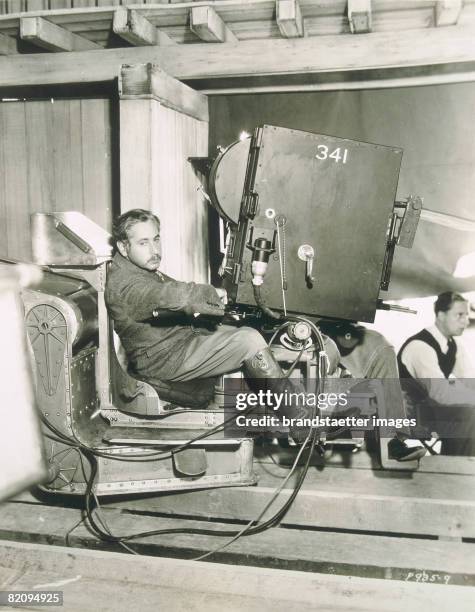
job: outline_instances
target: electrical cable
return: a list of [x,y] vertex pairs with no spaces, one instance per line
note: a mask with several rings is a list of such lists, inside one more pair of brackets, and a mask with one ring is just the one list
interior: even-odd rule
[[253,290],[254,296],[256,303],[259,307],[269,318],[277,320],[282,320],[282,315],[274,311],[269,307],[267,305],[264,299],[261,294],[260,286],[256,285],[253,285]]
[[[220,537],[231,537],[236,539],[242,535],[251,535],[262,532],[278,523],[283,517],[289,509],[300,489],[309,467],[310,461],[316,441],[315,434],[315,430],[310,430],[306,440],[294,463],[296,466],[300,457],[309,440],[311,443],[306,462],[299,477],[298,481],[292,493],[281,509],[266,521],[258,525],[254,525],[256,519],[246,526],[242,533],[230,530],[225,530],[219,531],[206,529],[192,528],[170,528],[132,534],[125,536],[118,536],[105,532],[97,523],[92,515],[91,501],[93,484],[97,474],[97,462],[92,453],[88,453],[87,457],[91,465],[91,475],[87,484],[86,497],[86,512],[90,526],[91,526],[96,534],[103,540],[116,543],[121,542],[125,542],[137,539],[159,535],[165,535],[183,533],[188,534],[222,536]],[[280,487],[274,494],[262,514],[270,507],[277,497],[280,492]]]
[[[275,525],[283,518],[295,499],[302,485],[308,471],[312,454],[316,444],[316,429],[311,427],[304,443],[294,463],[297,464],[302,452],[310,441],[309,451],[306,462],[302,469],[293,491],[283,506],[272,517],[260,524],[256,524],[256,518],[242,530],[238,532],[230,530],[219,531],[194,528],[171,528],[138,533],[125,536],[112,535],[103,530],[94,519],[91,506],[92,491],[97,473],[97,461],[91,450],[85,453],[91,467],[91,474],[87,484],[86,493],[86,511],[90,526],[99,538],[111,542],[130,541],[135,539],[154,536],[180,533],[231,537],[236,539],[242,535],[250,535],[261,532]],[[281,489],[277,488],[263,513],[269,508],[278,496]],[[324,384],[324,373],[318,372],[322,374],[319,378],[319,386]]]
[[[96,509],[100,509],[99,501],[94,489],[94,485],[98,472],[97,456],[112,459],[117,459],[110,453],[97,451],[67,436],[48,421],[44,415],[40,415],[43,422],[55,435],[58,441],[76,448],[79,452],[84,476],[86,474],[82,460],[83,455],[91,467],[89,478],[86,479],[85,508],[86,514],[89,524],[96,536],[105,541],[121,544],[128,541],[151,536],[182,533],[231,537],[231,541],[219,549],[223,548],[240,537],[262,532],[280,522],[292,504],[302,485],[307,473],[316,443],[316,429],[311,427],[290,471],[257,518],[252,520],[241,531],[227,530],[217,531],[208,529],[188,528],[175,528],[163,529],[122,536],[113,535],[109,527],[99,515],[99,525],[93,514],[92,499],[95,503]],[[307,458],[296,484],[289,498],[277,512],[263,523],[258,522],[275,501],[297,467],[299,459],[309,444]],[[211,430],[207,431],[184,444],[173,447],[172,451],[157,452],[156,456],[165,456],[170,457],[188,447],[196,441],[209,436],[217,430],[224,428],[225,424],[236,417],[233,416]],[[303,320],[309,324],[314,332],[320,348],[324,350],[323,340],[317,327],[307,320],[301,317],[294,317],[298,320]],[[323,386],[325,375],[321,369],[321,359],[318,364],[319,384]],[[249,407],[244,413],[250,412],[253,407]],[[130,458],[121,458],[121,460],[130,460]],[[297,356],[297,361],[303,351]],[[210,551],[206,556],[216,551]]]
[[[65,438],[69,445],[77,448],[80,455],[84,455],[91,467],[91,475],[87,480],[86,495],[86,513],[88,521],[94,532],[99,538],[106,541],[118,543],[129,540],[157,535],[162,535],[172,533],[186,533],[207,535],[232,536],[237,536],[236,532],[227,530],[220,532],[210,530],[183,528],[176,528],[146,532],[125,536],[115,536],[109,531],[105,531],[96,521],[93,515],[93,510],[91,504],[91,497],[94,497],[98,508],[99,502],[93,490],[94,481],[97,475],[97,462],[95,452],[88,447],[79,443],[74,444],[63,434],[48,422],[47,425],[58,432],[61,438]],[[248,534],[258,533],[273,525],[282,515],[282,509],[265,523],[248,530]],[[283,507],[286,511],[295,497],[298,491],[294,491],[290,499]],[[269,503],[270,506],[278,495],[279,489],[273,496]],[[301,454],[301,451],[296,459],[295,464],[296,465]],[[301,450],[306,446],[307,442],[305,442]],[[82,466],[84,475],[86,470]],[[311,456],[312,452],[311,450],[308,455]],[[300,482],[304,481],[300,478]]]
[[299,352],[297,356],[293,362],[290,367],[286,372],[286,377],[289,378],[296,366],[307,347],[303,346]]
[[[94,498],[96,503],[96,512],[101,523],[105,530],[111,535],[112,535],[110,528],[107,523],[103,515],[100,511],[101,510],[100,506],[99,501],[96,494],[94,494]],[[140,556],[140,553],[127,544],[119,540],[118,544],[123,548],[132,554]]]
[[200,556],[191,560],[196,561],[201,560],[213,554],[222,550],[230,545],[240,537],[246,535],[246,531],[261,519],[277,498],[295,471],[299,460],[305,448],[308,441],[308,436],[307,439],[300,449],[294,462],[289,472],[279,487],[277,488],[272,497],[257,517],[244,526],[242,530],[235,535],[232,539],[218,547]]
[[[100,505],[96,493],[93,493],[94,498],[96,503],[96,511],[100,522],[103,528],[111,535],[111,532],[109,527],[105,518],[100,510]],[[65,541],[67,546],[69,546],[69,539],[71,534],[78,526],[82,524],[87,517],[87,514],[67,533]],[[87,481],[87,477],[82,455],[80,451],[78,451],[84,481]],[[139,553],[129,546],[122,542],[117,543],[123,548],[132,554],[139,555]]]
[[85,521],[86,517],[82,516],[80,520],[71,527],[68,531],[65,536],[65,545],[70,548],[70,537],[72,532],[80,525]]

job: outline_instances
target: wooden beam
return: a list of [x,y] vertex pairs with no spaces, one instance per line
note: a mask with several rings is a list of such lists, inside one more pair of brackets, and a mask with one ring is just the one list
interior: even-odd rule
[[20,35],[21,39],[26,40],[38,46],[54,52],[69,51],[84,51],[102,48],[98,44],[58,26],[40,17],[22,17],[20,20]]
[[15,39],[9,36],[0,33],[0,55],[9,55],[17,53],[17,43]]
[[190,13],[190,29],[201,39],[207,42],[236,42],[237,38],[213,8],[209,6],[200,6],[191,8]]
[[276,0],[276,21],[282,36],[286,38],[294,38],[304,36],[304,22],[298,0]]
[[[157,63],[169,74],[180,80],[229,78],[247,76],[251,77],[346,72],[362,70],[388,70],[389,76],[395,68],[405,68],[409,74],[413,67],[432,66],[451,64],[460,69],[465,66],[469,77],[473,78],[473,67],[468,63],[475,62],[475,28],[471,26],[454,26],[450,28],[429,28],[417,32],[418,44],[414,44],[415,31],[375,32],[368,36],[342,35],[304,38],[291,40],[280,39],[239,42],[239,54],[234,43],[222,43],[217,54],[213,46],[206,44],[178,45],[171,47],[146,47],[110,49],[50,55],[32,54],[0,58],[0,87],[103,82],[111,81],[117,78],[120,64]],[[464,80],[464,74],[457,74],[454,69],[454,74],[447,74],[453,81]]]
[[294,80],[290,77],[279,78],[273,77],[264,84],[259,83],[260,79],[245,79],[229,81],[218,79],[211,79],[204,82],[199,81],[198,91],[207,95],[229,95],[257,93],[280,93],[299,92],[363,90],[414,87],[475,82],[475,65],[472,65],[470,70],[463,72],[457,70],[452,73],[448,72],[442,67],[435,66],[419,69],[411,77],[410,70],[392,71],[383,70],[353,73],[349,72],[341,72],[325,73],[322,78],[312,82],[306,79],[304,74],[299,80]]
[[121,6],[114,11],[113,24],[113,32],[131,44],[138,46],[172,45],[176,44],[168,35],[159,30],[138,11]]
[[348,19],[351,32],[354,34],[371,32],[372,26],[372,17],[371,0],[348,0]]
[[149,46],[169,44],[175,44],[165,33],[160,31],[138,11],[121,6],[114,11],[113,24],[113,32],[131,44],[137,46]]
[[462,0],[437,0],[435,7],[435,22],[437,27],[457,24],[462,8]]
[[120,72],[119,83],[119,94],[122,99],[155,99],[165,106],[202,121],[209,121],[207,97],[175,79],[162,70],[159,66],[149,63],[136,65],[123,65]]
[[159,29],[157,29],[157,42],[156,44],[160,46],[173,46],[177,45],[177,42],[171,38],[168,34]]

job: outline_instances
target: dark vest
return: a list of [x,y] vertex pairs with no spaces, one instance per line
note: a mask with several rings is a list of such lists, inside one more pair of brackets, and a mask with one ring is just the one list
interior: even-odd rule
[[412,340],[417,340],[427,343],[436,353],[439,366],[445,377],[448,378],[452,371],[455,365],[457,348],[455,341],[451,337],[448,341],[448,351],[444,354],[439,344],[430,332],[424,329],[406,340],[399,352],[397,358],[400,378],[413,378],[403,363],[401,357],[404,349]]
[[400,378],[402,379],[401,386],[404,392],[409,411],[419,404],[426,401],[430,399],[426,388],[418,379],[413,378],[403,363],[401,357],[404,349],[412,340],[419,340],[424,342],[430,346],[436,353],[440,369],[447,379],[455,366],[457,346],[452,338],[448,341],[449,347],[446,354],[443,353],[439,344],[429,331],[423,330],[409,338],[405,342],[398,353],[397,358]]

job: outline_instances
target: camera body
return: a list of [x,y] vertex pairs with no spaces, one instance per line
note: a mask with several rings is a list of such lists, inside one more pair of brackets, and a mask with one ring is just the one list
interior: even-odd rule
[[231,305],[244,308],[260,306],[256,297],[273,310],[310,316],[373,322],[382,282],[389,274],[391,238],[390,232],[402,155],[400,148],[365,143],[268,125],[255,129],[251,138],[233,144],[216,159],[210,172],[210,195],[219,213],[228,221],[229,235],[225,261],[222,267],[223,285],[227,290]]

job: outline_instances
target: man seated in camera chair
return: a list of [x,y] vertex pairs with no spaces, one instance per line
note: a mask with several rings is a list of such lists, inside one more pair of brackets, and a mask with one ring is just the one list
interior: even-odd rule
[[[177,281],[160,272],[161,252],[159,219],[149,211],[135,208],[118,217],[113,228],[113,237],[117,249],[108,274],[105,296],[107,306],[127,355],[130,371],[135,377],[152,385],[165,400],[187,407],[205,408],[214,396],[215,377],[243,368],[248,379],[267,379],[269,386],[276,386],[279,391],[288,386],[300,393],[305,389],[299,384],[287,379],[262,335],[256,330],[247,326],[235,327],[218,323],[225,313],[224,303],[226,292],[211,285]],[[287,408],[293,417],[304,418],[310,416],[306,407]],[[336,367],[338,353],[331,340],[327,340],[327,353],[333,352],[334,357],[331,369]],[[290,432],[295,441],[302,442],[307,432],[299,428]]]

